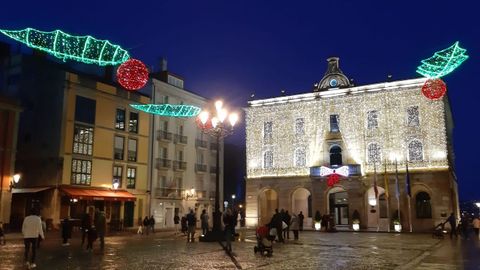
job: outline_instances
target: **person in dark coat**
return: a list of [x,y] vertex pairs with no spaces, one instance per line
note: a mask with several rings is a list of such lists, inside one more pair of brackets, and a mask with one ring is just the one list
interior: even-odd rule
[[150,223],[150,221],[148,217],[148,216],[145,216],[144,220],[143,221],[144,232],[145,230],[147,235],[149,234]]
[[288,210],[287,210],[284,215],[283,218],[283,223],[284,221],[286,225],[287,223],[287,227],[283,230],[283,238],[286,239],[290,239],[289,236],[290,227],[291,221],[291,217],[288,212]]
[[187,221],[186,216],[182,216],[181,221],[181,226],[182,232],[185,236],[187,233],[188,229],[187,225]]
[[68,217],[66,217],[62,222],[62,235],[63,241],[62,245],[65,246],[69,246],[70,244],[69,242],[68,244],[68,239],[71,239],[72,227]]
[[186,217],[188,229],[187,242],[194,242],[194,237],[196,228],[196,224],[197,220],[195,214],[193,210],[190,210],[190,212]]
[[236,221],[236,217],[232,212],[232,211],[229,207],[223,217],[224,228],[224,232],[226,241],[225,249],[227,253],[231,253],[232,249],[231,240],[234,234],[234,229]]
[[302,212],[301,210],[298,216],[299,226],[299,230],[302,231],[303,231],[303,228],[304,216]]
[[457,236],[457,232],[456,219],[453,212],[447,219],[445,223],[449,223],[451,229],[450,234],[450,238],[452,238],[454,234],[456,238]]
[[82,248],[84,243],[85,243],[85,239],[88,233],[88,230],[91,226],[91,220],[90,215],[86,212],[85,212],[82,217],[81,222],[81,231],[82,239],[81,244]]
[[178,229],[180,221],[180,216],[179,218],[178,214],[175,214],[174,218],[175,234],[179,233],[178,232]]
[[275,213],[272,217],[271,221],[270,222],[270,228],[276,228],[278,240],[278,242],[283,242],[284,244],[284,240],[282,234],[282,217],[280,213],[279,214],[278,209],[275,209]]
[[105,213],[102,211],[96,215],[96,218],[94,222],[96,231],[97,231],[97,235],[100,240],[100,247],[103,251],[104,247],[104,239],[106,231],[106,220]]
[[96,240],[98,235],[97,236],[97,231],[95,227],[96,226],[90,226],[92,227],[88,230],[87,239],[87,249],[88,251],[92,251],[93,249],[93,244],[95,240]]
[[155,220],[153,216],[152,214],[149,220],[149,223],[152,233],[155,233]]
[[201,221],[202,235],[206,235],[208,231],[209,227],[208,220],[209,222],[209,217],[204,208],[200,217]]

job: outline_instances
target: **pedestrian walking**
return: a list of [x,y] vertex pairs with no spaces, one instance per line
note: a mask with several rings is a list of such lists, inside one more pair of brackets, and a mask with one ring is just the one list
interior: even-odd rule
[[152,232],[153,233],[155,233],[155,220],[152,214],[149,220],[149,225]]
[[202,235],[206,235],[208,231],[209,227],[208,226],[209,217],[204,208],[200,217],[201,221]]
[[291,221],[290,228],[293,232],[294,236],[294,240],[298,240],[299,238],[299,229],[300,225],[298,216],[293,213],[291,217]]
[[186,216],[182,216],[181,221],[182,233],[185,235],[187,235],[188,231],[187,220]]
[[175,234],[178,234],[179,232],[179,228],[180,218],[177,213],[174,216],[174,222],[175,230]]
[[81,246],[82,248],[85,241],[86,236],[87,238],[88,230],[91,226],[91,220],[90,215],[86,212],[82,215],[81,224],[81,235],[82,239],[81,242]]
[[98,235],[95,226],[91,226],[89,230],[88,229],[87,240],[87,251],[92,251],[93,249],[93,244],[97,238]]
[[446,223],[448,222],[451,228],[450,235],[451,240],[454,234],[456,238],[457,236],[457,232],[456,219],[453,212],[447,219],[445,222]]
[[95,221],[94,221],[96,232],[97,230],[97,236],[100,240],[100,247],[102,251],[104,248],[104,241],[106,230],[106,219],[105,214],[103,211],[99,211],[97,215],[95,217]]
[[284,244],[284,241],[282,233],[282,223],[283,221],[281,215],[278,210],[279,209],[275,209],[275,213],[272,217],[269,228],[275,228],[276,230],[278,240],[277,241],[279,242],[283,242]]
[[187,242],[194,242],[194,238],[196,226],[197,218],[196,220],[195,214],[193,210],[190,210],[190,212],[186,217],[188,229]]
[[299,230],[302,231],[303,231],[304,217],[303,213],[302,212],[301,210],[298,216],[299,226]]
[[[45,237],[42,228],[41,220],[37,213],[39,212],[35,209],[32,209],[29,216],[25,217],[22,226],[22,232],[24,239],[24,244],[25,248],[24,257],[27,268],[35,268],[36,266],[35,262],[36,252],[36,242],[39,235],[43,240]],[[31,248],[31,257],[29,261],[29,256],[30,246]]]
[[473,224],[473,228],[476,236],[477,241],[479,239],[480,225],[480,220],[478,216],[477,216],[473,219],[472,226]]
[[66,217],[62,222],[62,240],[63,238],[62,246],[68,246],[71,244],[67,241],[71,238],[72,228],[68,217]]
[[5,245],[6,243],[5,239],[5,235],[3,227],[3,222],[0,221],[0,245]]
[[143,228],[147,236],[148,234],[149,236],[149,232],[150,222],[148,216],[145,216],[144,220],[143,221]]
[[[42,218],[41,217],[42,230],[44,234],[45,237],[46,234],[46,223],[44,219]],[[40,248],[40,243],[42,240],[42,238],[39,234],[37,242],[37,248]]]
[[289,235],[290,227],[291,217],[288,212],[288,209],[284,214],[283,218],[283,222],[285,222],[286,226],[283,231],[283,238],[285,239],[289,239]]
[[231,241],[234,234],[234,230],[236,217],[232,212],[232,211],[229,207],[223,217],[224,229],[224,234],[226,241],[225,249],[227,253],[231,253],[232,252],[232,248]]

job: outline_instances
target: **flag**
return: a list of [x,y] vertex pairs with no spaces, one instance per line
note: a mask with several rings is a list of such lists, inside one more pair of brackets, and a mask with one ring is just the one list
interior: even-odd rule
[[398,175],[398,171],[397,160],[395,160],[395,196],[397,199],[398,200],[400,196],[399,183]]
[[385,191],[385,195],[388,200],[389,197],[389,186],[387,172],[387,165],[385,160],[384,167],[384,179]]
[[378,191],[377,184],[377,180],[376,167],[374,162],[374,186],[375,198],[378,198]]
[[408,169],[408,160],[406,163],[406,173],[405,190],[407,194],[408,197],[411,197],[411,192],[410,181],[410,177]]

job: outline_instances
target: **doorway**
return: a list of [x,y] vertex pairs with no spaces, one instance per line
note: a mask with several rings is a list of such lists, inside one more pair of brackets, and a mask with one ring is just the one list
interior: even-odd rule
[[329,209],[330,215],[332,215],[333,216],[335,221],[335,225],[348,225],[349,223],[349,213],[348,194],[346,191],[342,190],[343,191],[333,191],[329,193]]
[[134,202],[125,202],[124,205],[124,227],[133,227],[134,225]]

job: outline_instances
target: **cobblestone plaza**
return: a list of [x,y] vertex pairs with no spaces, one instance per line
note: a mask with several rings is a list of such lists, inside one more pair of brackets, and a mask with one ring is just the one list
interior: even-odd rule
[[[51,232],[37,253],[37,269],[478,269],[478,260],[479,243],[473,239],[467,240],[434,239],[428,234],[353,233],[347,232],[332,233],[302,232],[299,241],[288,240],[286,244],[274,243],[273,257],[262,257],[252,251],[256,243],[253,231],[249,231],[245,242],[237,242],[233,244],[234,256],[229,257],[218,243],[205,243],[201,242],[187,243],[183,236],[175,236],[170,232],[162,232],[149,236],[127,235],[111,236],[106,239],[106,248],[104,252],[100,252],[97,242],[93,252],[87,252],[81,249],[79,237],[75,236],[68,247],[62,247],[59,238]],[[0,247],[0,269],[23,269],[23,244],[19,238],[9,240],[6,245]]]

